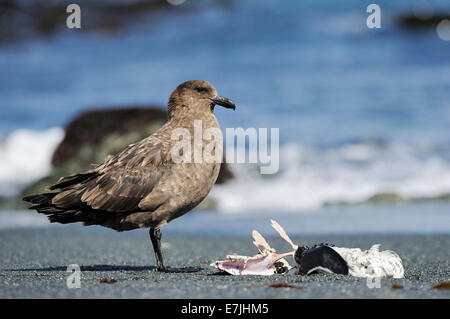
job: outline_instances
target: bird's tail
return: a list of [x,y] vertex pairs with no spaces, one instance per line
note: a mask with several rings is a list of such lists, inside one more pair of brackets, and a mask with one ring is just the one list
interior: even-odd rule
[[65,208],[56,206],[52,203],[52,199],[59,193],[55,192],[51,193],[45,193],[26,196],[22,199],[33,204],[29,209],[35,210],[39,213],[47,215],[50,222],[55,223],[67,224],[70,223],[83,222],[84,226],[96,225],[100,225],[114,229],[118,231],[129,230],[136,228],[135,224],[121,223],[119,222],[126,214],[111,213],[111,212],[95,210],[87,206],[81,207],[75,207]]
[[83,216],[82,212],[76,209],[68,209],[60,208],[53,204],[52,203],[52,199],[59,193],[53,192],[55,193],[44,193],[33,195],[25,196],[22,200],[35,204],[28,209],[36,210],[39,213],[46,214],[51,222],[56,222],[65,224],[69,223],[85,221],[85,216]]
[[30,195],[23,197],[23,200],[27,202],[29,202],[36,205],[45,204],[51,204],[52,199],[59,193],[54,192],[52,193],[42,193],[40,194]]
[[[56,222],[66,224],[66,223],[83,222],[86,224],[91,223],[95,223],[90,216],[86,213],[84,208],[79,205],[65,205],[62,207],[53,204],[53,200],[56,195],[61,194],[60,192],[49,192],[45,193],[37,194],[23,197],[24,201],[35,204],[28,209],[36,210],[39,213],[47,215],[50,222]],[[55,184],[48,187],[49,190],[65,188],[80,182],[86,181],[96,176],[96,172],[92,171],[87,172],[60,178],[60,180]],[[70,191],[67,195],[74,195]],[[97,214],[100,216],[103,214]]]

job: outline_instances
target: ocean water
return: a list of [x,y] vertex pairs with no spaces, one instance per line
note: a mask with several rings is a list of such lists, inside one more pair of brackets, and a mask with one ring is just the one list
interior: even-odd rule
[[[450,234],[450,216],[447,205],[438,202],[398,206],[384,205],[335,207],[330,206],[312,210],[302,211],[296,214],[286,212],[274,211],[268,212],[262,211],[257,214],[231,214],[225,211],[203,211],[193,210],[181,218],[174,220],[167,225],[163,227],[163,233],[194,236],[219,237],[246,237],[250,240],[253,229],[266,236],[279,236],[271,226],[270,219],[275,219],[285,230],[290,235],[334,235],[350,234],[354,235],[369,234]],[[62,225],[50,223],[45,216],[31,211],[15,211],[0,211],[0,231],[5,229],[54,228],[65,227],[83,232],[83,228],[80,223]],[[89,226],[96,231],[113,231],[100,226]]]
[[205,79],[214,84],[220,94],[232,98],[237,104],[236,113],[217,108],[216,113],[222,128],[233,127],[280,128],[280,172],[273,176],[260,176],[253,166],[232,165],[237,177],[232,183],[214,188],[211,195],[218,202],[218,210],[225,213],[272,211],[294,213],[320,210],[329,203],[339,202],[358,203],[380,193],[394,193],[404,198],[436,197],[450,193],[450,41],[441,40],[434,29],[416,32],[402,30],[394,22],[395,16],[430,6],[437,12],[450,10],[449,1],[377,1],[382,10],[382,29],[376,30],[366,28],[368,1],[224,1],[188,1],[184,4],[189,10],[166,10],[158,12],[112,35],[65,30],[51,37],[0,45],[0,195],[13,195],[34,180],[48,173],[50,155],[63,136],[62,127],[75,115],[88,108],[112,107],[135,104],[165,104],[171,91],[181,82],[191,79]]

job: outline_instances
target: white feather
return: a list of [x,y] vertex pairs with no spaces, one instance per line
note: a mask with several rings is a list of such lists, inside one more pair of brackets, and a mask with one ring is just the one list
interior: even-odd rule
[[369,250],[362,250],[358,248],[332,247],[336,252],[338,252],[347,263],[349,268],[349,274],[358,277],[382,277],[403,278],[404,274],[404,270],[401,258],[394,252],[389,250],[383,251],[379,251],[380,244],[372,246]]

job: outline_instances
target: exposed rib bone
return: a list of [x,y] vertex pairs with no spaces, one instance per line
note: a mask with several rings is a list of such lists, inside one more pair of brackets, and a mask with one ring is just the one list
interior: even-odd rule
[[254,230],[253,229],[252,235],[254,240],[253,243],[258,249],[261,253],[262,253],[267,250],[267,251],[271,250],[271,247],[258,231]]
[[298,248],[298,246],[294,244],[290,238],[286,233],[284,230],[275,220],[271,219],[272,226],[287,243],[289,243],[294,250],[295,252]]

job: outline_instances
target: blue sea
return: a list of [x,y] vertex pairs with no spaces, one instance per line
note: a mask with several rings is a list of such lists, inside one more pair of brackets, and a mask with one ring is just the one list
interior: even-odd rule
[[[49,172],[51,153],[64,135],[63,126],[85,109],[134,105],[166,105],[169,94],[181,82],[192,79],[209,80],[221,94],[234,100],[238,106],[236,112],[216,108],[216,115],[222,128],[280,128],[280,172],[273,176],[259,176],[257,168],[246,165],[231,165],[237,179],[228,184],[214,188],[211,195],[217,203],[217,210],[224,214],[287,214],[291,216],[320,214],[334,203],[358,204],[380,193],[393,193],[407,201],[422,198],[430,199],[450,194],[450,42],[440,38],[435,29],[408,32],[395,23],[396,16],[431,8],[436,12],[450,12],[449,1],[377,1],[381,8],[381,29],[368,29],[366,7],[374,1],[272,1],[266,0],[226,1],[201,1],[187,0],[183,5],[187,10],[161,10],[112,34],[79,30],[63,30],[52,36],[0,45],[0,195],[17,195],[25,186]],[[439,213],[430,215],[439,232],[450,232],[448,215],[449,201],[432,204]],[[410,204],[417,219],[416,228],[427,218],[418,213],[421,204]]]

